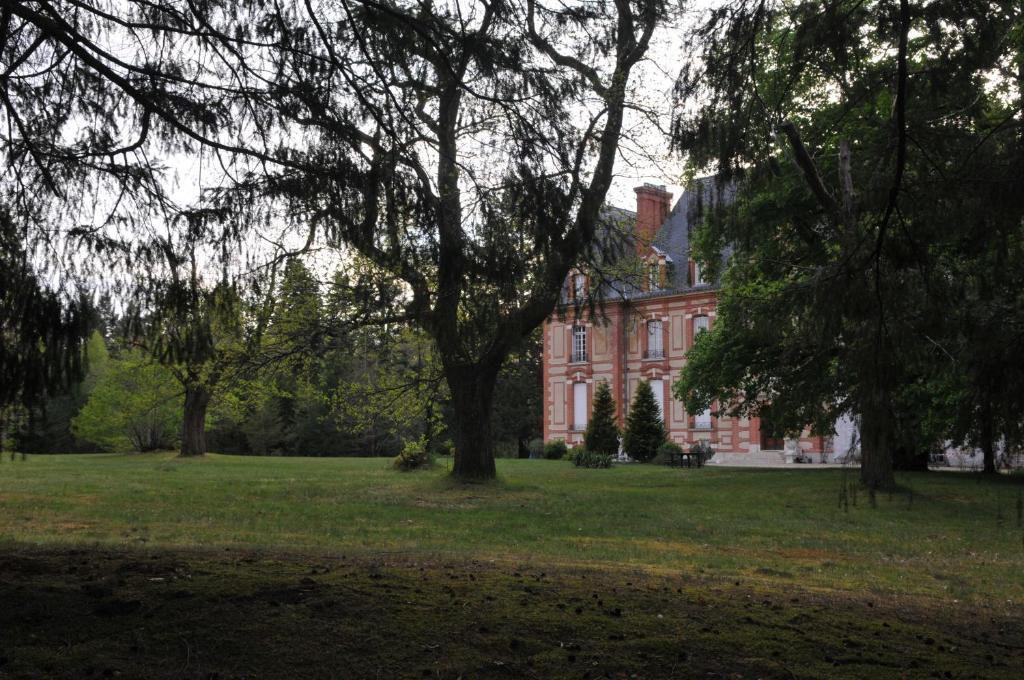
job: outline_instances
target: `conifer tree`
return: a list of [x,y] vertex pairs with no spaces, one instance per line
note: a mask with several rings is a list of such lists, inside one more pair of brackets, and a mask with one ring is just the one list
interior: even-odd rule
[[640,462],[648,462],[656,456],[658,449],[665,441],[667,436],[663,422],[650,385],[645,381],[640,381],[627,419],[623,442],[625,453]]
[[[215,156],[186,218],[170,226],[170,235],[198,233],[203,222],[222,221],[222,229],[203,229],[203,244],[218,257],[200,253],[197,262],[220,264],[226,280],[256,270],[238,248],[280,250],[286,241],[333,249],[339,258],[362,257],[399,286],[397,322],[415,324],[433,340],[452,401],[453,475],[464,480],[495,477],[492,410],[501,365],[552,312],[570,269],[605,250],[605,200],[614,177],[620,137],[629,133],[640,92],[630,75],[645,59],[657,26],[677,11],[663,0],[637,0],[585,8],[535,0],[478,3],[356,0],[335,3],[177,2],[170,0],[128,0],[118,3],[59,1],[4,4],[5,17],[17,23],[0,43],[2,114],[27,124],[0,125],[0,149],[9,170],[0,179],[0,198],[19,209],[14,222],[33,225],[43,216],[75,214],[75,243],[103,254],[103,264],[143,274],[142,299],[170,267],[147,266],[167,251],[163,217],[181,211],[162,182],[164,150],[182,151],[196,161]],[[182,332],[180,346],[168,339],[168,353],[205,362],[211,344]],[[39,226],[26,241],[44,252],[62,252],[47,242],[48,234],[69,232],[57,222]],[[194,381],[195,418],[186,417],[189,433],[198,433],[205,402],[201,385]],[[95,216],[78,217],[77,187],[97,196]],[[288,239],[259,231],[279,224]],[[40,211],[40,195],[55,205]],[[393,298],[369,298],[389,308]]]
[[619,445],[619,430],[615,420],[615,413],[616,405],[606,381],[601,381],[597,387],[594,398],[593,413],[585,434],[585,443],[587,451],[613,456],[618,453]]

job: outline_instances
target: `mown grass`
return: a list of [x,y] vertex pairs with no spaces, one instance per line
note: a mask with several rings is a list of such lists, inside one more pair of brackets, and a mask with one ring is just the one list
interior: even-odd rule
[[332,554],[470,559],[582,567],[623,567],[830,592],[890,594],[1018,607],[1024,600],[1024,529],[1020,525],[1021,477],[986,478],[958,473],[900,474],[903,492],[870,499],[863,491],[840,504],[840,490],[855,478],[855,471],[796,468],[791,470],[718,469],[683,470],[635,465],[603,470],[580,470],[563,461],[500,460],[498,483],[458,486],[445,475],[444,464],[427,472],[396,473],[381,459],[255,458],[210,455],[201,460],[180,460],[170,454],[33,457],[0,463],[0,539],[22,544],[127,546],[177,548],[194,546],[275,549]]

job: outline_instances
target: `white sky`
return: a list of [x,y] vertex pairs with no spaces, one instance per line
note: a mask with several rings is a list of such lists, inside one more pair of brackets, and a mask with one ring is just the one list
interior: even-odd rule
[[[655,33],[647,59],[634,68],[631,80],[636,92],[641,93],[636,103],[656,112],[657,121],[652,121],[636,112],[628,112],[615,169],[615,178],[605,200],[608,204],[631,210],[636,208],[634,188],[645,183],[665,185],[677,200],[682,190],[680,184],[685,168],[684,158],[670,153],[667,132],[670,126],[674,82],[684,61],[682,38],[686,26],[692,23],[696,15],[717,0],[691,0],[674,25],[664,25]],[[172,196],[183,203],[194,203],[200,187],[216,181],[217,167],[210,156],[203,160],[196,156],[175,155],[168,159],[172,171],[170,179]],[[298,246],[301,238],[293,234],[285,239],[289,248]]]
[[645,95],[642,104],[658,110],[660,130],[645,122],[637,132],[635,142],[625,138],[620,145],[620,153],[616,165],[616,177],[605,200],[611,205],[632,210],[636,204],[634,188],[645,183],[664,185],[673,195],[673,202],[679,197],[683,188],[680,184],[685,168],[684,159],[670,152],[668,136],[674,83],[684,62],[682,39],[684,32],[711,7],[720,4],[722,0],[688,0],[677,24],[660,27],[653,37],[647,60],[636,66],[632,78]]

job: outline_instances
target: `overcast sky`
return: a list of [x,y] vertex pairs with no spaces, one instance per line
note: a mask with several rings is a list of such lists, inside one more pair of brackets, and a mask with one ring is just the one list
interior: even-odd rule
[[721,4],[721,0],[688,0],[676,26],[662,26],[654,36],[647,60],[637,66],[633,76],[643,95],[641,103],[660,112],[659,129],[647,123],[641,123],[634,118],[632,122],[640,125],[633,139],[627,138],[622,141],[619,158],[616,164],[616,178],[607,196],[607,202],[618,207],[635,209],[634,188],[645,183],[665,185],[677,200],[682,190],[679,184],[684,173],[684,158],[669,153],[669,144],[666,134],[669,128],[673,86],[686,57],[682,45],[684,31],[711,6]]

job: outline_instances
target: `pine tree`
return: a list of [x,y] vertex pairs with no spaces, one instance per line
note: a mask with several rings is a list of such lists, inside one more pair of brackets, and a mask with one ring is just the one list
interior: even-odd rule
[[592,416],[585,433],[585,441],[586,449],[591,452],[614,456],[618,453],[619,445],[619,430],[615,421],[615,412],[616,406],[607,382],[601,381],[595,393]]
[[641,462],[648,462],[656,456],[658,449],[665,441],[667,436],[663,422],[650,385],[645,381],[640,381],[627,419],[623,442],[625,452],[633,458]]
[[[4,116],[31,124],[0,127],[0,142],[10,169],[0,179],[3,202],[20,210],[13,222],[35,226],[28,243],[41,253],[62,252],[46,240],[51,232],[89,241],[100,273],[119,265],[145,275],[134,296],[144,302],[182,255],[168,252],[168,266],[136,267],[134,253],[162,254],[183,235],[208,249],[190,260],[222,265],[226,279],[271,270],[255,260],[284,252],[284,244],[257,236],[258,225],[276,223],[286,205],[288,236],[308,250],[328,247],[342,259],[363,258],[384,278],[398,284],[398,296],[356,298],[371,311],[399,303],[398,320],[413,322],[433,340],[452,401],[453,477],[490,480],[495,474],[492,410],[499,373],[505,361],[552,312],[570,269],[605,251],[605,197],[611,185],[620,137],[628,133],[634,100],[643,96],[632,70],[643,62],[657,28],[674,10],[663,0],[620,1],[598,11],[536,3],[479,3],[473,11],[407,0],[379,3],[328,3],[314,16],[282,2],[268,13],[260,3],[178,3],[167,0],[130,0],[118,3],[4,4],[20,25],[2,40]],[[204,204],[188,207],[166,237],[161,213],[163,151],[187,143],[192,161],[207,152],[252,169],[236,182],[234,173],[218,175],[216,191],[196,193]],[[72,182],[92,192],[100,180],[127,200],[106,222],[126,224],[113,247],[104,229],[87,224],[73,234],[40,218],[76,210]],[[208,397],[191,381],[189,395],[187,451],[202,451],[206,445],[198,436]],[[210,345],[183,334],[181,345],[167,341],[167,354],[188,355],[198,346],[196,364],[206,361]],[[268,80],[251,65],[289,63],[288,72]],[[217,54],[198,67],[192,53],[210,49]],[[152,57],[150,32],[160,34],[161,55]],[[253,30],[273,33],[252,40]],[[64,134],[73,119],[75,135]]]

